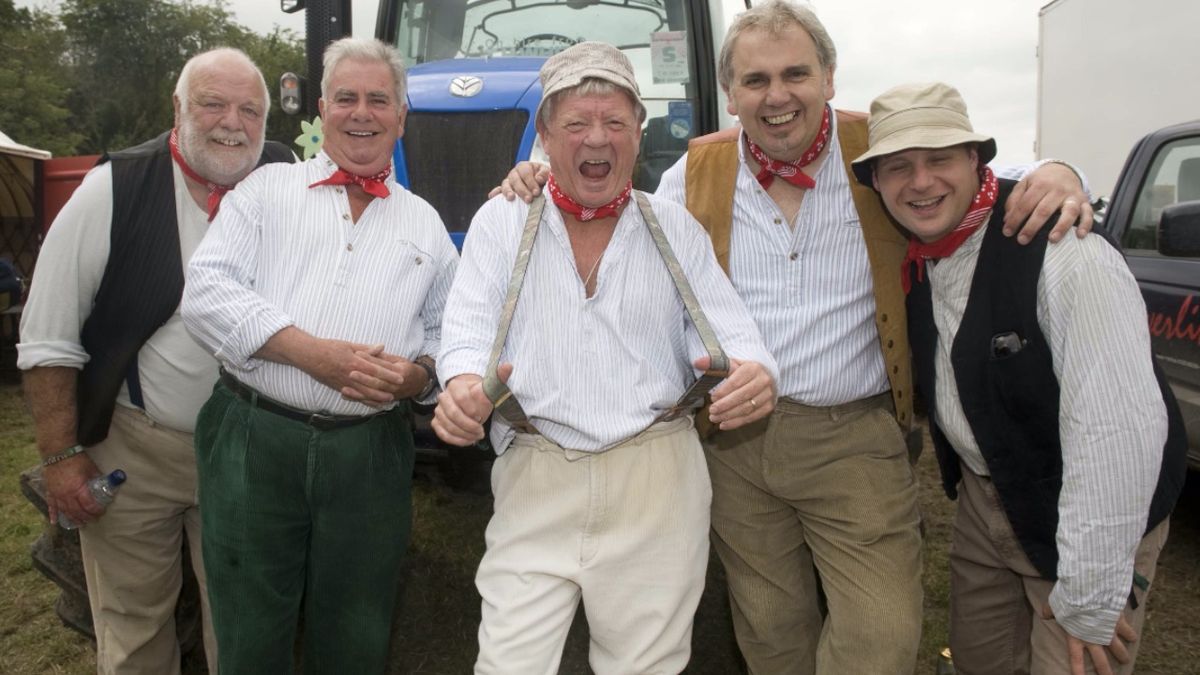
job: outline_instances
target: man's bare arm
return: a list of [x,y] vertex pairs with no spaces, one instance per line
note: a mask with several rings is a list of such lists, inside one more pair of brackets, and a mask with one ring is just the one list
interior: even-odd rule
[[[23,380],[24,389],[34,420],[37,446],[40,457],[44,459],[61,453],[77,444],[77,412],[76,399],[78,370],[70,367],[36,367],[24,372]],[[79,524],[91,522],[104,513],[104,509],[93,500],[85,484],[101,472],[85,452],[44,467],[43,474],[51,522],[57,522],[58,514],[64,514]]]

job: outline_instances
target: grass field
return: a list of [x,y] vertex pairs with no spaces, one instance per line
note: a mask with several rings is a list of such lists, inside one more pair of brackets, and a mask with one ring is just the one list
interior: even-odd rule
[[[483,533],[491,508],[490,498],[477,492],[453,490],[436,480],[419,480],[414,496],[415,525],[410,555],[404,571],[405,588],[396,616],[391,673],[448,675],[471,672],[479,610],[473,582],[474,569],[483,550]],[[58,590],[33,569],[28,549],[43,527],[39,514],[22,498],[17,485],[20,471],[36,463],[31,427],[15,386],[0,387],[0,673],[7,675],[58,673],[82,675],[95,672],[91,643],[63,627],[52,609]],[[1194,478],[1175,512],[1170,540],[1161,559],[1137,671],[1149,675],[1182,675],[1200,672],[1200,634],[1195,613],[1200,606],[1200,491]],[[922,507],[926,519],[925,624],[917,673],[933,674],[936,654],[946,642],[946,551],[953,507],[940,492],[934,464],[928,454],[921,459]],[[720,565],[713,562],[697,619],[692,663],[687,672],[706,675],[726,675],[740,672],[724,598]],[[561,673],[588,674],[586,625],[578,619],[566,646]]]

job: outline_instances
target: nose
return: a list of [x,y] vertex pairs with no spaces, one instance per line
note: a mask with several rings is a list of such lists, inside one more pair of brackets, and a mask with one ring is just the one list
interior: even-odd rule
[[232,103],[225,106],[222,113],[220,123],[223,128],[234,130],[242,129],[243,121],[238,106]]
[[590,125],[584,138],[585,144],[593,147],[606,145],[608,141],[608,137],[602,122],[598,122]]
[[913,170],[912,183],[913,189],[920,190],[924,190],[933,186],[934,182],[934,176],[932,171],[922,162],[916,162]]
[[769,105],[781,105],[787,102],[789,95],[787,90],[782,81],[778,79],[772,78],[768,85],[766,93],[766,103]]

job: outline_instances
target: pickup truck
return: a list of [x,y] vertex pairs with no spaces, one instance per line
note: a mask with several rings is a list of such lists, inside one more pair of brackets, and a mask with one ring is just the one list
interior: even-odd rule
[[1153,348],[1179,402],[1189,439],[1189,467],[1200,472],[1200,120],[1162,128],[1142,138],[1132,149],[1119,176],[1103,218],[1103,226],[1120,244],[1145,299]]

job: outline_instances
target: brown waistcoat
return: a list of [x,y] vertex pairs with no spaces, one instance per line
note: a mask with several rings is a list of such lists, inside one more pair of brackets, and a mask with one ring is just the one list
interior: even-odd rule
[[[912,373],[906,322],[905,297],[900,285],[900,267],[907,245],[907,238],[889,218],[874,190],[858,183],[850,170],[850,161],[865,152],[868,145],[866,114],[838,110],[837,115],[838,138],[855,205],[862,227],[872,277],[876,308],[875,319],[898,422],[903,430],[911,428],[913,405]],[[728,275],[734,192],[739,165],[737,144],[740,130],[733,128],[695,139],[689,143],[685,178],[688,210],[709,232],[718,261]],[[707,418],[697,422],[702,429]]]

